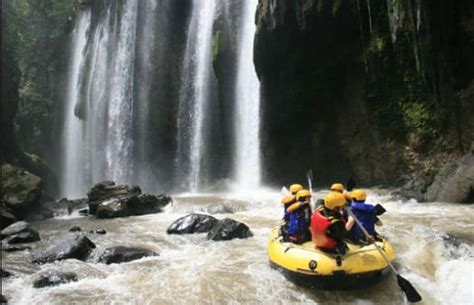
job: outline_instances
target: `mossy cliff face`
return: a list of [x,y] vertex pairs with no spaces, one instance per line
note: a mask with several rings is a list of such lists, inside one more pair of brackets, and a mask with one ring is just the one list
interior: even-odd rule
[[[361,1],[278,1],[260,0],[257,15],[257,29],[255,45],[255,65],[262,84],[263,108],[262,145],[268,182],[286,183],[291,179],[301,179],[308,168],[316,170],[318,183],[327,183],[352,176],[363,184],[396,183],[400,175],[410,171],[405,152],[406,144],[425,148],[426,152],[447,149],[439,146],[435,139],[444,138],[451,144],[451,150],[460,150],[473,140],[472,124],[462,113],[472,113],[472,96],[467,89],[473,76],[471,58],[460,59],[456,54],[467,54],[472,48],[472,33],[467,26],[472,19],[466,11],[472,11],[472,4],[462,0],[453,4],[446,1]],[[463,63],[469,67],[458,73],[457,67]],[[466,44],[459,43],[465,39]]]

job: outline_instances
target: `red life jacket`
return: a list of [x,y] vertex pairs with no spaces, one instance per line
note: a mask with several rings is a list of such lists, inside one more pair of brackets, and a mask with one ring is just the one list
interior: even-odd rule
[[311,228],[312,238],[314,243],[318,248],[331,249],[336,249],[336,241],[328,236],[326,232],[331,225],[339,220],[333,217],[327,217],[321,214],[319,209],[312,214],[311,223]]

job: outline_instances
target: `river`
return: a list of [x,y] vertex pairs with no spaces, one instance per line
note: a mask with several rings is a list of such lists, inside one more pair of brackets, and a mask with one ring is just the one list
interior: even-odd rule
[[[228,194],[176,195],[173,202],[163,213],[109,220],[99,220],[74,214],[33,223],[33,228],[39,231],[42,241],[32,245],[33,249],[19,252],[2,253],[2,267],[16,275],[2,280],[2,292],[12,304],[257,304],[408,304],[392,275],[373,286],[356,290],[324,292],[301,288],[287,281],[283,275],[269,266],[266,250],[268,236],[272,228],[278,224],[282,214],[282,208],[279,202],[280,194],[275,190],[262,190],[254,193],[242,194]],[[436,203],[420,203],[394,200],[387,190],[371,189],[367,201],[383,204],[388,212],[381,217],[384,223],[379,232],[391,239],[397,254],[396,266],[403,276],[414,285],[423,297],[421,304],[472,304],[474,297],[474,205],[463,205]],[[176,236],[166,234],[166,229],[176,219],[190,212],[221,212],[213,215],[219,218],[229,217],[244,222],[250,226],[255,236],[248,239],[223,242],[206,241],[204,234]],[[80,226],[85,232],[100,227],[106,228],[107,235],[87,235],[97,246],[88,262],[69,260],[38,266],[29,263],[35,250],[51,238],[65,232],[74,225]],[[95,262],[106,247],[115,245],[141,246],[160,253],[157,257],[145,258],[128,263],[107,265]],[[48,288],[35,289],[32,285],[32,278],[37,271],[51,268],[78,273],[79,281]],[[321,191],[316,196],[324,196]]]

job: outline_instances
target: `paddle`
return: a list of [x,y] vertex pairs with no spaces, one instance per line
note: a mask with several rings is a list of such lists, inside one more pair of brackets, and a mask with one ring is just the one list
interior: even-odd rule
[[315,208],[313,202],[314,204],[312,190],[312,185],[313,173],[311,168],[307,173],[308,186],[311,196],[311,206],[310,204],[312,211]]
[[[410,282],[401,276],[390,262],[381,248],[374,242],[373,244],[382,256],[383,258],[390,267],[397,277],[397,281],[400,288],[405,294],[409,302],[413,303],[418,302],[422,300],[422,298],[417,291]],[[350,209],[351,208],[346,208],[347,213],[352,217],[353,217],[359,227],[363,232],[369,240],[369,234],[363,226]]]

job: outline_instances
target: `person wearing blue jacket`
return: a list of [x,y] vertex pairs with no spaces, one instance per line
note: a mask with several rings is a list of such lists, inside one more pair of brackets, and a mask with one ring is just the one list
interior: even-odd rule
[[377,238],[377,234],[375,230],[375,225],[382,225],[381,220],[377,216],[377,210],[375,206],[371,204],[365,203],[366,197],[366,192],[361,189],[357,189],[351,192],[352,201],[351,208],[355,216],[366,230],[369,234],[369,237],[367,238],[364,233],[359,226],[355,222],[355,221],[350,215],[346,224],[346,230],[350,231],[349,235],[351,240],[357,242],[373,242]]
[[303,189],[296,194],[296,198],[297,202],[292,204],[287,208],[290,218],[288,232],[288,237],[289,241],[299,244],[303,243],[307,241],[311,240],[311,235],[309,229],[311,214],[312,213],[310,204],[311,200],[311,193],[308,189]]

